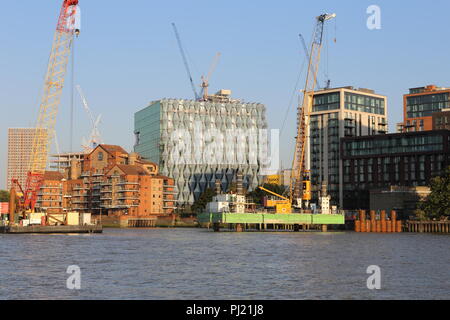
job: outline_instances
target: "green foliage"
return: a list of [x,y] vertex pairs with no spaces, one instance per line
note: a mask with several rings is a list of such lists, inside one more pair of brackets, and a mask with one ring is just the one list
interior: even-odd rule
[[[260,205],[264,205],[262,200],[264,196],[273,196],[268,193],[258,188],[255,188],[257,189],[253,191],[248,194],[249,200],[251,200],[255,203]],[[265,188],[282,196],[285,191],[285,187],[277,184],[268,184],[266,183],[261,186]]]
[[205,210],[207,203],[212,201],[212,199],[216,194],[215,190],[210,188],[206,189],[194,203],[191,207],[191,211],[194,213],[200,213],[204,210]]
[[0,190],[0,202],[9,202],[10,193],[8,191],[4,190]]
[[425,212],[426,211],[420,210],[422,209],[417,209],[416,211],[415,209],[415,214],[416,218],[420,221],[423,221],[428,220],[427,216]]
[[430,184],[431,193],[430,193],[425,201],[419,204],[419,210],[422,210],[425,214],[426,218],[431,219],[438,219],[447,217],[450,217],[450,166],[445,171],[443,175],[431,179]]

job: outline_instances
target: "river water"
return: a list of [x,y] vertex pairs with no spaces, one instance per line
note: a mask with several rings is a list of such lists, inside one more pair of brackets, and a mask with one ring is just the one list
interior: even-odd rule
[[[0,235],[0,299],[450,299],[450,236],[427,234],[379,234],[344,232],[319,233],[315,232],[240,233],[226,232],[216,233],[203,229],[105,229],[101,235]],[[381,268],[381,290],[371,290],[367,289],[367,267],[375,264]],[[67,267],[76,264],[81,270],[81,290],[67,290]]]

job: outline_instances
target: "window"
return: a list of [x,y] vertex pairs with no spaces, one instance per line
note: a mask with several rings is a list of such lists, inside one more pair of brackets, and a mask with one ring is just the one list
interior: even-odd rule
[[98,155],[98,161],[103,161],[103,155],[104,157],[103,152],[99,152]]

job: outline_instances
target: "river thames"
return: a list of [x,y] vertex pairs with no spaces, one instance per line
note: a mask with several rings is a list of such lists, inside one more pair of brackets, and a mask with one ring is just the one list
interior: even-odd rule
[[[379,234],[344,232],[321,233],[317,232],[237,233],[228,232],[216,233],[203,229],[181,229],[105,229],[103,234],[95,235],[0,235],[0,299],[245,299],[450,299],[450,236],[444,235],[403,233],[397,234]],[[372,265],[379,266],[381,271],[381,290],[369,290],[367,286],[367,268]],[[81,290],[68,290],[66,282],[71,275],[67,273],[67,267],[77,265],[81,271]]]

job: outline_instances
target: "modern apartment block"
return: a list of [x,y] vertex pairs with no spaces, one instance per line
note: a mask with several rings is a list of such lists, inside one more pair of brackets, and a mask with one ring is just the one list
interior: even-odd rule
[[63,188],[64,182],[64,176],[62,173],[55,171],[46,171],[44,175],[44,180],[39,192],[36,204],[36,208],[43,211],[47,212],[49,214],[58,214],[64,212],[67,202],[64,196],[64,192]]
[[409,94],[404,95],[403,102],[404,100],[404,115],[403,132],[432,130],[433,126],[432,118],[432,114],[440,111],[445,108],[450,108],[450,88],[444,88],[433,85],[428,85],[428,86],[409,89]]
[[427,186],[431,178],[442,173],[445,168],[450,165],[450,130],[434,130],[416,132],[398,133],[366,137],[351,137],[343,138],[341,142],[341,152],[343,163],[344,195],[344,209],[368,209],[369,199],[369,192],[378,189],[388,190],[391,186],[410,187]]
[[144,160],[136,153],[129,154],[119,146],[101,144],[90,153],[85,155],[83,159],[73,158],[63,174],[58,171],[46,171],[39,196],[37,206],[48,213],[63,213],[69,211],[77,211],[83,213],[99,214],[111,216],[145,217],[154,216],[166,216],[172,214],[175,208],[174,193],[174,181],[168,177],[159,174],[157,164]]
[[450,130],[450,108],[445,108],[447,109],[442,109],[442,111],[433,113],[432,116],[433,130],[441,130],[445,129]]
[[[24,189],[27,178],[27,175],[29,170],[31,149],[32,149],[34,137],[37,129],[33,128],[8,128],[8,149],[7,172],[7,184],[6,184],[8,191],[11,187],[11,180],[16,178]],[[45,130],[44,128],[39,130]]]
[[340,157],[340,139],[344,137],[352,137],[383,134],[387,133],[387,98],[368,89],[357,89],[350,86],[346,87],[327,89],[314,92],[310,122],[309,153],[305,157],[311,171],[313,201],[317,201],[321,184],[326,182],[328,191],[331,198],[331,204],[343,207],[344,193],[344,182],[342,174],[342,165]]
[[164,99],[152,102],[149,106],[135,113],[135,126],[136,144],[134,150],[148,160],[159,164],[161,173],[174,178],[177,189],[177,198],[179,206],[192,204],[207,188],[214,188],[216,180],[220,180],[222,190],[226,191],[234,179],[236,170],[242,173],[245,188],[252,190],[262,183],[261,168],[263,161],[261,153],[262,143],[260,139],[252,139],[249,135],[258,135],[258,130],[267,128],[264,105],[257,103],[245,103],[238,100],[234,100],[229,97],[230,91],[223,90],[211,97],[210,101],[200,101],[169,99]]

